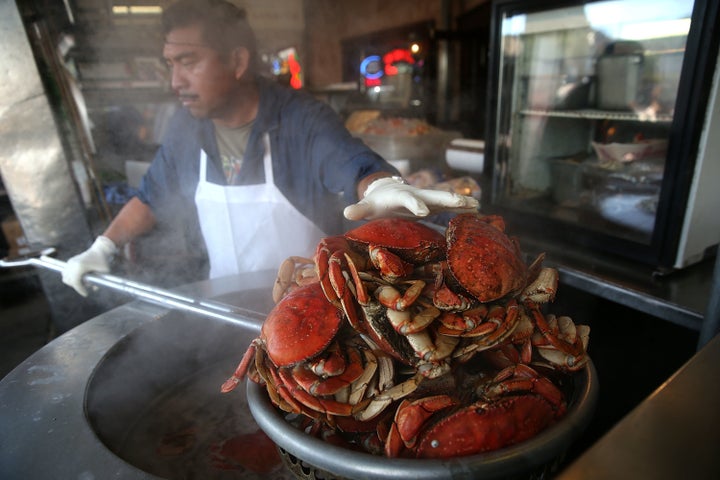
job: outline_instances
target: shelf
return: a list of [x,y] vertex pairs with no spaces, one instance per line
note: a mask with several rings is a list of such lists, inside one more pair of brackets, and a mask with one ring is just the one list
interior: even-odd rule
[[656,123],[670,124],[673,119],[672,114],[648,114],[640,112],[611,111],[591,109],[573,110],[539,110],[529,109],[518,112],[522,115],[578,119],[597,120],[608,120],[633,122]]
[[580,247],[565,243],[555,245],[548,240],[532,235],[520,235],[520,242],[530,259],[544,251],[547,255],[544,266],[557,268],[560,273],[561,283],[612,302],[629,307],[677,325],[696,331],[702,331],[708,299],[713,291],[714,260],[709,258],[687,268],[662,275],[652,267],[595,251],[589,252]]

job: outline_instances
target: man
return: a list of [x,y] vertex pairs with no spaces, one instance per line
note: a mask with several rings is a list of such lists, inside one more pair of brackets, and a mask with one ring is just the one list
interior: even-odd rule
[[439,210],[477,210],[477,200],[444,192],[419,190],[403,183],[394,168],[352,136],[329,106],[307,95],[287,89],[260,76],[254,36],[243,11],[222,0],[181,0],[163,12],[164,46],[163,55],[171,71],[171,86],[184,108],[175,114],[156,156],[141,183],[139,195],[128,202],[106,230],[88,250],[70,259],[63,273],[63,281],[86,296],[81,276],[88,271],[108,271],[110,261],[119,247],[158,226],[181,219],[186,233],[207,249],[211,278],[243,272],[276,268],[286,256],[310,254],[320,237],[342,232],[342,204],[346,219],[359,220],[395,212],[423,216]]

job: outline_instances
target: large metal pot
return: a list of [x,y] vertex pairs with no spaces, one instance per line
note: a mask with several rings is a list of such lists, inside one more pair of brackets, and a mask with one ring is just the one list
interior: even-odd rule
[[[220,322],[174,313],[133,331],[112,347],[95,369],[87,385],[85,404],[87,418],[93,430],[106,447],[129,464],[154,475],[169,479],[200,478],[291,478],[284,470],[274,444],[266,438],[252,418],[244,395],[225,395],[220,392],[220,385],[231,375],[244,351],[259,332],[235,327]],[[248,296],[271,303],[269,289],[243,292]],[[243,452],[253,449],[254,458],[243,457]]]
[[471,479],[543,478],[557,467],[563,455],[589,424],[596,406],[598,393],[597,375],[593,364],[590,360],[583,370],[574,375],[574,386],[567,413],[562,420],[531,439],[516,445],[495,451],[476,455],[439,460],[386,458],[346,449],[332,445],[310,436],[292,426],[271,403],[264,388],[249,381],[247,388],[247,396],[251,412],[259,425],[282,450],[289,468],[302,472],[316,472],[305,477],[361,479],[371,478],[392,480],[409,479]]

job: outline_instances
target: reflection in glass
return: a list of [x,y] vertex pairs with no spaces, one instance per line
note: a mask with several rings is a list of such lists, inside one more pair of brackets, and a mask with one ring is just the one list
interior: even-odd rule
[[502,18],[495,160],[495,202],[515,209],[572,223],[645,244],[649,243],[653,232],[667,149],[692,11],[692,1],[596,1],[585,5],[521,14],[507,14]]

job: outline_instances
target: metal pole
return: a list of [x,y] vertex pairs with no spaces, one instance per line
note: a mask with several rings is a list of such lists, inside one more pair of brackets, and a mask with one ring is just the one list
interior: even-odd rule
[[[132,281],[108,274],[100,273],[88,273],[83,276],[84,283],[96,287],[106,287],[151,303],[184,311],[228,322],[255,331],[259,331],[265,316],[255,311],[210,300],[198,299],[138,282]],[[32,257],[15,260],[0,259],[0,267],[38,266],[61,274],[67,263],[49,256],[55,249],[46,249],[39,258]]]

